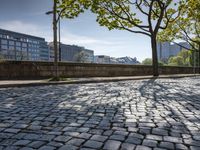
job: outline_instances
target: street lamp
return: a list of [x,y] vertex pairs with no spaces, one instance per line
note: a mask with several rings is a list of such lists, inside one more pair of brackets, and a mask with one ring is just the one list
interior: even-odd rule
[[[54,47],[53,45],[54,49],[54,65],[55,69],[54,67],[55,73],[55,80],[59,80],[58,77],[59,79],[58,74],[58,53],[57,55],[58,49],[57,34],[57,25],[59,22],[59,52],[60,50],[60,18],[61,14],[62,13],[58,14],[58,19],[57,16],[57,5],[56,0],[54,0],[53,9],[53,11],[46,12],[47,16],[49,14],[53,14],[53,43]],[[60,55],[59,58],[60,60]]]
[[[61,28],[60,23],[61,25],[60,21],[61,23],[60,19],[60,15],[58,18],[58,34],[59,40],[58,38],[59,43],[58,41],[59,45],[58,43],[59,56],[59,60],[61,63]],[[53,14],[53,11],[50,11],[46,12],[46,16],[47,15]]]

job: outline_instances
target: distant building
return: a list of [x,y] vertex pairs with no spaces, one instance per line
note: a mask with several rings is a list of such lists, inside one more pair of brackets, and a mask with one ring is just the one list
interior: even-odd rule
[[0,53],[3,57],[4,59],[9,60],[21,60],[40,61],[49,61],[49,49],[47,43],[44,38],[42,38],[25,34],[15,32],[6,30],[0,29]]
[[[159,43],[158,42],[157,47],[158,60],[160,60],[164,62],[168,62],[167,61],[170,57],[175,56],[183,49],[184,49],[184,47],[188,49],[190,48],[190,45],[188,43],[184,42],[178,43],[179,44],[179,45],[176,44],[172,44],[169,42],[161,42],[163,43]],[[178,46],[180,45],[181,45],[182,46]]]
[[95,56],[94,57],[94,63],[106,64],[110,64],[110,58],[111,60],[110,56],[102,55],[97,55]]
[[111,60],[111,62],[109,63],[116,64],[139,64],[140,63],[137,59],[136,57],[132,58],[127,56],[125,57],[116,58],[112,57]]
[[[74,45],[70,45],[62,44],[61,42],[60,48],[61,56],[60,54],[61,61],[79,62],[85,62],[92,63],[94,60],[94,51],[92,50],[84,49],[86,48]],[[50,52],[51,50],[50,55],[50,61],[53,61],[54,59],[54,55],[53,42],[51,42],[50,44],[49,42]],[[58,53],[58,58],[59,56],[59,51]],[[59,49],[59,46],[58,47]]]

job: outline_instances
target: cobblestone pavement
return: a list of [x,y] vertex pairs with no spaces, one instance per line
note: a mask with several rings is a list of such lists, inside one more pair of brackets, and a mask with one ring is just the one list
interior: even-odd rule
[[52,150],[56,149],[63,150],[74,150],[78,149],[85,150],[99,149],[114,150],[151,150],[149,149],[160,150],[167,149],[200,150],[200,78],[185,78],[181,79],[167,79],[127,81],[109,83],[64,85],[46,86],[19,88],[14,88],[0,89],[0,150],[5,149],[12,150],[16,149],[29,150],[35,149],[44,150]]

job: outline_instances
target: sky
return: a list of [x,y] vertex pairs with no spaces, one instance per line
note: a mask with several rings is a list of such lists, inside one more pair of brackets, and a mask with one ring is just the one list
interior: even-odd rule
[[[69,19],[61,19],[61,42],[65,44],[83,46],[87,49],[94,50],[94,55],[107,55],[113,57],[122,57],[126,56],[135,57],[140,61],[151,57],[151,53],[150,38],[145,35],[131,33],[127,31],[123,30],[114,30],[110,31],[105,27],[101,27],[96,21],[96,16],[88,11],[73,20]],[[46,15],[45,12],[52,10],[53,4],[53,0],[0,0],[0,28],[18,32],[32,35],[42,37],[46,39],[46,41],[51,42],[53,38],[52,25],[52,15]]]

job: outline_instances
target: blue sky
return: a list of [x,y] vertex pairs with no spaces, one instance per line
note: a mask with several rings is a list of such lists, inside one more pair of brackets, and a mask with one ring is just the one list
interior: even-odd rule
[[[96,21],[95,15],[89,12],[85,12],[87,13],[82,14],[77,18],[73,20],[62,19],[61,24],[61,42],[67,44],[73,44],[86,47],[85,48],[94,50],[95,55],[107,55],[115,57],[122,57],[124,56],[137,57],[139,61],[141,61],[146,58],[151,57],[151,53],[150,40],[148,36],[138,34],[134,34],[127,31],[122,31],[114,30],[110,31],[105,27],[100,27]],[[33,35],[38,36],[44,37],[48,42],[52,40],[52,16],[50,15],[48,16],[44,13],[52,9],[52,0],[0,0],[0,28]]]

